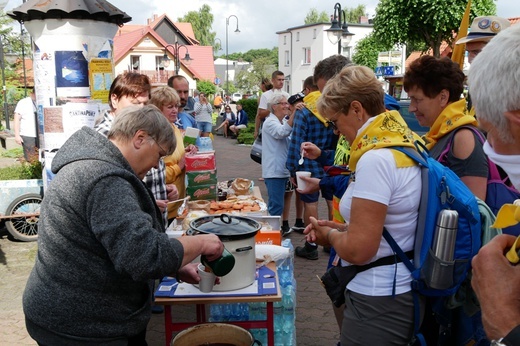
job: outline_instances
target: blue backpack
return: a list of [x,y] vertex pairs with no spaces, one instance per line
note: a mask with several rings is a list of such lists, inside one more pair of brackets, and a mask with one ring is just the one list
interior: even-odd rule
[[[412,276],[412,289],[415,301],[415,334],[421,343],[425,344],[424,337],[419,333],[420,317],[418,294],[435,298],[439,301],[454,295],[465,280],[471,267],[471,260],[481,247],[481,221],[477,198],[453,171],[443,165],[429,155],[426,148],[420,143],[416,142],[417,150],[411,148],[397,147],[391,148],[406,154],[421,166],[422,188],[414,252],[414,261],[410,261],[406,255],[387,231],[383,230],[383,236],[395,252],[410,271]],[[438,214],[443,210],[452,210],[458,212],[458,224],[454,249],[453,261],[443,261],[435,256],[432,250],[434,241]],[[432,271],[436,268],[442,268],[450,273],[448,280],[444,280],[442,289],[436,285],[431,288]]]

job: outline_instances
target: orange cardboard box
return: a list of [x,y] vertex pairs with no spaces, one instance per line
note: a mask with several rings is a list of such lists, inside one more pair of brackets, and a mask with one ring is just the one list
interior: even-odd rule
[[255,243],[257,244],[272,245],[281,245],[281,231],[279,230],[261,230],[256,234],[255,239]]

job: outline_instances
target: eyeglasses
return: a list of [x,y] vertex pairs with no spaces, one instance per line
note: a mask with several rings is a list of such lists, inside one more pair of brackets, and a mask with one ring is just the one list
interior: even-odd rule
[[333,121],[329,120],[327,122],[328,125],[332,127],[331,128],[335,131],[339,130],[338,129],[336,123],[337,119]]
[[156,139],[150,136],[150,137],[155,143],[159,148],[162,151],[158,154],[160,155],[160,159],[163,159],[168,156],[167,153],[167,151],[158,143]]

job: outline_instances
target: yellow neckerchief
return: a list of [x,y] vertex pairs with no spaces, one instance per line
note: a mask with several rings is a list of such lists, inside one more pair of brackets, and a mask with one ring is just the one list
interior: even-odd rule
[[458,127],[465,125],[470,125],[477,126],[477,122],[475,118],[467,113],[466,106],[466,99],[462,99],[450,104],[443,110],[429,130],[424,136],[426,142],[426,146],[429,150],[436,144],[438,140]]
[[[363,154],[370,150],[396,146],[409,147],[415,148],[414,141],[420,140],[419,136],[410,130],[398,111],[387,111],[373,118],[372,122],[358,133],[351,146],[349,165],[350,170],[355,172],[357,163]],[[392,150],[396,163],[397,167],[409,167],[415,165],[415,161],[411,159],[405,154],[395,150]]]
[[304,97],[304,101],[306,108],[308,108],[315,117],[323,123],[325,127],[329,127],[327,121],[324,117],[320,115],[317,109],[317,102],[320,96],[321,96],[321,92],[319,91],[313,91]]

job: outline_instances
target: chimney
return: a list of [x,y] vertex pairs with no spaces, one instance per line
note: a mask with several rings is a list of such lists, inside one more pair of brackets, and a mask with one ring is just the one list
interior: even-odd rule
[[369,23],[368,18],[367,16],[360,16],[359,19],[359,23],[362,24],[367,24]]

